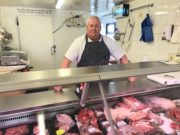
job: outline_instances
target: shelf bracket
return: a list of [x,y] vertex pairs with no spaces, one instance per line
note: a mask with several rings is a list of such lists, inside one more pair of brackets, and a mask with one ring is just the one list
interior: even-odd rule
[[82,90],[82,95],[81,96],[80,103],[81,107],[84,107],[85,105],[85,101],[87,98],[88,91],[89,87],[89,83],[84,83],[84,86]]
[[101,81],[98,82],[98,83],[100,90],[103,101],[105,108],[106,114],[107,112],[108,119],[110,123],[113,135],[117,135],[117,131],[115,130],[113,122],[112,117],[108,104],[106,100],[103,86]]

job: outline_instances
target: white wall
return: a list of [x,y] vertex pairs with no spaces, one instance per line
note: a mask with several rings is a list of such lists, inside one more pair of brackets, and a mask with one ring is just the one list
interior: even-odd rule
[[13,41],[9,44],[9,46],[15,49],[19,49],[20,47],[19,48],[19,43],[18,28],[16,24],[16,18],[19,14],[16,8],[10,7],[0,7],[0,18],[1,26],[5,28],[7,31],[7,32],[11,33],[13,37]]
[[[57,68],[59,68],[60,64],[61,64],[64,57],[64,55],[71,44],[75,38],[76,38],[84,34],[86,28],[84,27],[67,27],[65,23],[57,32],[53,34],[54,38],[54,44],[55,44],[57,48],[56,61]],[[63,24],[65,20],[75,15],[82,15],[81,17],[83,18],[85,22],[89,15],[89,12],[85,11],[76,11],[60,10],[56,10],[56,11],[53,16],[53,30],[56,30],[59,26]],[[71,67],[72,67],[76,66],[72,64]]]
[[[135,22],[135,26],[134,28],[132,37],[130,41],[123,44],[123,47],[126,49],[128,57],[132,62],[136,62],[143,61],[144,58],[147,57],[147,60],[151,61],[152,60],[165,60],[168,58],[168,54],[171,53],[175,53],[177,52],[179,47],[180,47],[180,43],[176,44],[172,44],[168,41],[161,40],[165,26],[174,24],[175,26],[176,27],[180,25],[180,1],[178,0],[136,0],[129,3],[131,9],[152,3],[155,5],[153,7],[145,8],[139,9],[134,11],[130,13],[130,16],[133,21],[134,18]],[[154,38],[154,42],[150,43],[145,43],[139,40],[141,36],[141,23],[145,17],[147,13],[149,13],[154,25],[153,26]],[[120,31],[124,33],[128,19],[129,18],[125,18],[121,19],[117,19],[117,26],[120,30]],[[165,14],[157,15],[158,14],[156,13],[161,11],[165,11],[169,13]],[[127,34],[126,40],[127,38],[128,40],[129,35]]]
[[[52,27],[53,31],[57,29],[66,19],[72,17],[72,15],[82,15],[82,19],[83,17],[86,22],[87,17],[89,16],[89,12],[85,11],[64,10],[53,10],[52,14],[24,13],[20,13],[17,9],[22,7],[5,7],[1,6],[0,9],[0,20],[1,26],[3,26],[7,31],[13,35],[13,41],[8,45],[11,47],[15,49],[19,49],[20,47],[20,41],[18,40],[21,40],[18,33],[18,28],[16,24],[16,17],[20,16],[21,15],[31,15],[44,16],[44,15],[53,17],[52,18],[52,23],[53,21]],[[85,27],[67,27],[66,24],[64,24],[61,29],[54,34],[52,32],[53,36],[54,43],[57,47],[55,59],[56,68],[59,68],[60,64],[62,61],[65,53],[74,39],[83,34],[84,34],[85,30]],[[42,51],[44,50],[40,50],[38,51]],[[42,38],[40,37],[39,37],[40,39]],[[34,9],[37,10],[39,9]]]

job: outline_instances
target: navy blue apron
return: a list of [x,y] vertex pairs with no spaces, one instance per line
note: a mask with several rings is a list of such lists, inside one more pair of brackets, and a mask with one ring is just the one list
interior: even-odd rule
[[141,29],[142,33],[141,37],[140,40],[141,41],[148,42],[152,42],[154,40],[152,27],[153,25],[153,24],[150,18],[149,14],[148,13],[146,17],[141,24],[142,31]]
[[103,37],[101,41],[89,42],[88,43],[88,38],[86,35],[85,40],[86,38],[86,44],[80,60],[78,64],[77,63],[77,67],[85,67],[90,66],[107,65],[109,62],[110,56],[110,52],[108,48],[104,42]]

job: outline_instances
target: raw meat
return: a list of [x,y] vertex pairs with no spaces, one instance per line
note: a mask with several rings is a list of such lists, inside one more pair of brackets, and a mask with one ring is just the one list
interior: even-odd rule
[[108,121],[103,121],[102,123],[102,127],[107,128],[110,126],[110,122]]
[[180,107],[180,99],[177,99],[173,100],[173,103],[178,107]]
[[[40,135],[39,131],[39,127],[38,126],[34,126],[33,129],[33,134],[36,135]],[[46,135],[50,135],[49,134],[48,130],[44,131],[46,132]]]
[[165,135],[165,134],[161,129],[157,128],[154,129],[149,132],[145,134],[147,135]]
[[[111,115],[113,120],[119,119],[123,119],[122,120],[127,118],[130,114],[130,110],[127,109],[123,107],[119,107],[115,109],[110,108],[112,109],[110,109]],[[104,109],[104,113],[107,120],[109,120],[107,114],[105,110]]]
[[98,120],[104,120],[105,118],[104,112],[100,110],[94,110],[96,117]]
[[80,135],[77,133],[66,133],[66,135]]
[[160,113],[165,111],[165,109],[164,109],[160,106],[154,103],[147,101],[147,103],[146,104],[150,107],[152,112],[155,113]]
[[161,119],[161,117],[156,114],[152,113],[153,112],[149,112],[148,114],[148,118],[149,117],[151,122],[154,124],[158,125],[162,125],[164,121]]
[[97,123],[97,119],[96,118],[92,118],[91,120],[90,118],[90,125],[92,125],[94,127],[99,128],[98,124]]
[[143,120],[138,121],[132,122],[132,126],[139,134],[143,134],[149,132],[154,129],[152,125],[151,125],[149,121]]
[[132,111],[132,108],[126,104],[121,102],[119,102],[115,105],[118,107],[123,107],[131,111]]
[[172,122],[170,125],[172,129],[180,131],[180,124],[178,123]]
[[63,124],[64,125],[60,124],[62,125],[58,125],[58,128],[64,130],[66,133],[71,127],[69,125]]
[[155,97],[150,97],[149,100],[150,102],[158,105],[164,109],[166,110],[171,109],[177,108],[176,107],[176,105],[170,100],[165,98]]
[[180,122],[180,108],[176,109],[178,108],[174,109],[168,110],[167,114],[169,115],[178,122]]
[[25,135],[29,133],[29,130],[27,125],[23,125],[21,126],[15,127],[7,129],[6,130],[5,135]]
[[95,118],[95,115],[93,111],[89,109],[85,108],[81,110],[80,111],[78,115],[78,121],[83,124],[89,125],[91,119]]
[[76,124],[75,123],[69,115],[65,114],[57,114],[56,117],[57,122],[56,123],[56,127],[60,129],[62,129],[66,131],[67,131],[72,127]]
[[99,129],[92,126],[86,126],[82,125],[79,129],[81,135],[102,135],[102,133]]
[[70,127],[74,126],[75,123],[69,115],[65,114],[57,114],[56,116],[56,120],[57,120],[59,124],[65,124],[70,126]]
[[141,102],[134,97],[130,96],[128,97],[124,97],[123,100],[125,104],[126,104],[134,110],[141,110],[147,107],[146,106],[146,105]]
[[147,117],[147,114],[146,113],[142,111],[137,111],[139,112],[131,112],[129,116],[128,115],[128,119],[130,119],[132,121],[136,121]]
[[120,127],[124,125],[128,125],[127,124],[125,121],[121,120],[116,120],[115,123],[117,127]]
[[130,125],[129,125],[123,125],[119,127],[118,130],[118,135],[133,135],[137,132],[134,130],[133,129]]
[[162,120],[163,118],[164,123],[163,124],[159,126],[166,134],[172,134],[176,132],[172,129],[174,128],[171,128],[171,123],[174,122],[170,119],[162,115],[160,116]]
[[3,135],[2,131],[0,131],[0,135]]

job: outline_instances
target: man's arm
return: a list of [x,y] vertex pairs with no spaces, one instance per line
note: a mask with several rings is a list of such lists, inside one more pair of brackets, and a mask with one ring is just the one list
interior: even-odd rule
[[[120,58],[122,59],[119,60],[121,64],[128,64],[129,63],[126,55],[122,55],[124,56]],[[134,77],[128,77],[128,80],[131,82],[133,82],[137,79]]]
[[67,58],[65,56],[63,62],[60,67],[63,68],[69,68],[71,63],[73,62],[71,61]]
[[127,56],[126,55],[122,55],[124,56],[120,59],[120,63],[123,64],[127,64],[128,62]]
[[[73,62],[68,59],[69,58],[64,57],[64,59],[60,67],[61,67],[61,69],[69,68],[71,63]],[[62,86],[55,86],[54,85],[53,90],[57,92],[62,90]]]

